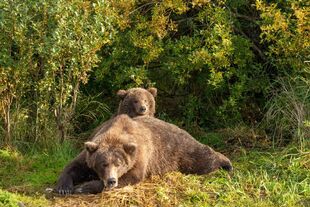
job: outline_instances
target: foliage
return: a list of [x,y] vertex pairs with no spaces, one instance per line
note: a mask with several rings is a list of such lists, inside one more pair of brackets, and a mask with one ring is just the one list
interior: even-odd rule
[[[268,78],[258,61],[254,59],[256,53],[251,48],[254,42],[240,31],[239,20],[232,15],[230,6],[231,2],[221,1],[214,3],[207,1],[171,1],[155,2],[151,1],[143,2],[137,1],[126,8],[132,11],[120,25],[120,31],[113,40],[112,45],[102,50],[103,58],[95,73],[96,77],[101,81],[108,82],[107,86],[113,91],[119,88],[126,87],[156,85],[162,93],[162,103],[165,104],[166,97],[174,97],[175,102],[173,106],[166,104],[161,109],[169,113],[169,107],[174,108],[173,114],[186,115],[181,117],[184,123],[195,122],[204,127],[223,127],[242,120],[243,105],[252,100],[253,96],[246,96],[245,94],[255,91],[256,94],[265,93],[266,85],[259,85],[255,83],[263,80],[267,84]],[[188,110],[187,106],[192,104],[195,110]],[[191,117],[196,117],[194,121]]]
[[[157,111],[176,123],[187,128],[200,127],[203,131],[245,125],[249,127],[256,128],[266,116],[266,112],[274,110],[271,103],[282,97],[281,93],[273,94],[280,80],[285,80],[284,86],[298,79],[308,79],[309,43],[309,14],[307,2],[294,0],[273,2],[261,0],[232,0],[209,1],[195,0],[188,1],[182,0],[170,1],[132,0],[90,1],[74,0],[69,2],[64,0],[16,1],[5,0],[0,2],[0,104],[1,144],[11,145],[35,142],[47,146],[49,142],[54,143],[90,130],[109,117],[117,106],[115,92],[119,89],[140,86],[146,87],[155,86],[159,89],[159,96],[157,100]],[[302,139],[299,133],[292,133],[288,140]],[[277,129],[266,128],[268,134],[275,134]],[[291,93],[298,93],[298,86],[294,86]],[[295,122],[285,128],[296,126]],[[302,121],[309,122],[307,117]],[[270,96],[274,100],[269,102]]]
[[273,67],[277,76],[271,84],[272,99],[267,102],[266,120],[267,128],[272,131],[274,142],[288,142],[292,140],[298,143],[302,150],[307,140],[310,136],[309,131],[309,126],[306,125],[310,117],[309,111],[310,107],[309,91],[310,85],[309,79],[310,77],[309,64],[308,64],[310,45],[309,24],[310,13],[306,3],[302,1],[292,1],[275,4],[276,3],[268,4],[262,1],[257,1],[256,5],[261,14],[260,27],[262,31],[260,35],[261,41],[268,44],[268,49],[265,53]]
[[73,142],[66,141],[61,145],[55,145],[46,150],[39,149],[34,145],[30,146],[25,153],[9,148],[0,150],[0,165],[2,166],[0,170],[0,206],[8,207],[9,206],[15,207],[23,205],[27,206],[48,206],[49,202],[42,193],[44,192],[44,188],[53,185],[57,179],[59,174],[63,168],[63,166],[69,162],[77,153],[77,152],[73,146]]
[[309,12],[305,1],[294,1],[274,3],[269,3],[265,1],[232,1],[226,0],[214,2],[206,1],[131,1],[127,5],[122,2],[112,4],[122,15],[118,22],[119,31],[113,40],[111,46],[106,47],[101,50],[102,61],[95,70],[94,76],[101,82],[105,82],[106,91],[115,91],[120,88],[155,85],[159,89],[160,93],[158,104],[160,112],[179,120],[182,126],[198,125],[203,128],[214,129],[228,127],[233,127],[241,123],[255,128],[263,118],[265,113],[268,109],[267,103],[279,79],[284,78],[291,82],[300,77],[307,78],[305,62],[309,56]]
[[269,59],[275,67],[283,73],[302,72],[305,67],[304,61],[308,60],[309,56],[310,45],[309,22],[310,14],[307,3],[304,1],[290,1],[276,4],[276,3],[267,4],[261,0],[256,2],[257,9],[261,12],[260,16],[261,18],[260,27],[262,31],[260,35],[262,41],[269,43],[266,53],[269,57]]
[[96,95],[92,95],[88,94],[85,93],[81,94],[78,99],[79,103],[77,105],[75,117],[74,116],[73,123],[75,128],[75,132],[79,134],[84,133],[84,132],[88,133],[103,122],[107,117],[111,117],[112,115],[110,107],[106,104],[99,101],[101,101],[100,97],[101,93]]
[[5,124],[4,127],[9,137],[10,131],[7,126],[10,121],[9,113],[13,102],[19,107],[27,109],[30,125],[36,125],[33,135],[35,140],[47,138],[43,136],[39,137],[39,132],[45,128],[48,128],[49,120],[55,116],[57,126],[63,141],[67,129],[70,127],[66,124],[70,121],[75,109],[80,83],[87,83],[89,73],[99,60],[96,52],[104,45],[109,42],[113,34],[113,29],[111,25],[113,18],[108,4],[101,0],[90,2],[76,0],[68,2],[63,0],[53,1],[31,1],[6,1],[0,3],[1,12],[0,17],[0,39],[2,43],[0,53],[1,91],[1,114]]

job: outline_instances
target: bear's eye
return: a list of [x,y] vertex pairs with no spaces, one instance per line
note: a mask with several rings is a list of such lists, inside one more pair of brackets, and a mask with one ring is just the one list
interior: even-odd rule
[[102,163],[101,166],[104,167],[108,167],[108,163]]
[[123,162],[119,159],[115,160],[115,166],[117,167],[121,165],[122,163]]
[[138,102],[138,100],[135,100],[134,103],[137,104]]

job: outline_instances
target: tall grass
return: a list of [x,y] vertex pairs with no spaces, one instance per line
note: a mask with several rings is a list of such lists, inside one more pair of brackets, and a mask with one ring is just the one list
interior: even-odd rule
[[[56,119],[51,110],[43,116],[33,117],[33,111],[30,110],[30,107],[21,107],[19,103],[15,103],[11,111],[11,143],[5,143],[3,137],[5,137],[5,130],[0,118],[0,146],[8,145],[13,148],[15,148],[23,152],[30,152],[36,149],[41,149],[50,148],[50,146],[59,146],[60,136],[55,119]],[[75,140],[79,141],[79,138],[87,139],[87,137],[93,129],[112,115],[111,111],[107,104],[101,101],[101,93],[93,96],[85,94],[79,96],[75,112],[73,118],[64,120],[63,124],[65,128],[67,140]],[[65,114],[64,117],[72,117]]]
[[304,77],[300,76],[295,79],[280,79],[277,83],[277,89],[274,89],[274,94],[270,101],[266,104],[267,110],[265,117],[265,127],[272,131],[273,144],[281,144],[292,141],[298,143],[300,150],[304,151],[305,146],[309,144],[310,134],[310,127],[309,123],[310,117],[310,79],[308,79],[310,76],[306,76]]
[[77,104],[75,115],[73,120],[73,125],[75,133],[80,133],[87,132],[93,129],[101,123],[106,120],[112,116],[112,113],[110,108],[106,103],[102,102],[102,94],[100,93],[95,95],[91,95],[86,92],[85,93],[80,95]]

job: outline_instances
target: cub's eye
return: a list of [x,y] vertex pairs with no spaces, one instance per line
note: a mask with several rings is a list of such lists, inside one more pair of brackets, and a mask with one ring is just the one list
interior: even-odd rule
[[137,104],[138,102],[138,100],[135,100],[134,103]]

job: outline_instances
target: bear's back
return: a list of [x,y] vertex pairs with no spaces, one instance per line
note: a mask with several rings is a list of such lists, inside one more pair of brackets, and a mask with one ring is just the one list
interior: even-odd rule
[[188,151],[187,147],[191,147],[199,145],[203,145],[196,140],[188,133],[184,130],[174,125],[153,117],[134,117],[136,118],[132,119],[141,124],[152,132],[153,136],[153,141],[158,144],[163,145],[169,145],[172,147],[177,147],[178,149],[183,148]]
[[161,174],[172,171],[179,170],[183,168],[192,168],[193,156],[192,156],[202,151],[206,146],[202,144],[197,141],[189,134],[185,131],[174,125],[163,121],[153,117],[137,117],[133,119],[151,132],[150,138],[153,145],[153,153],[151,161],[150,159],[149,174]]

